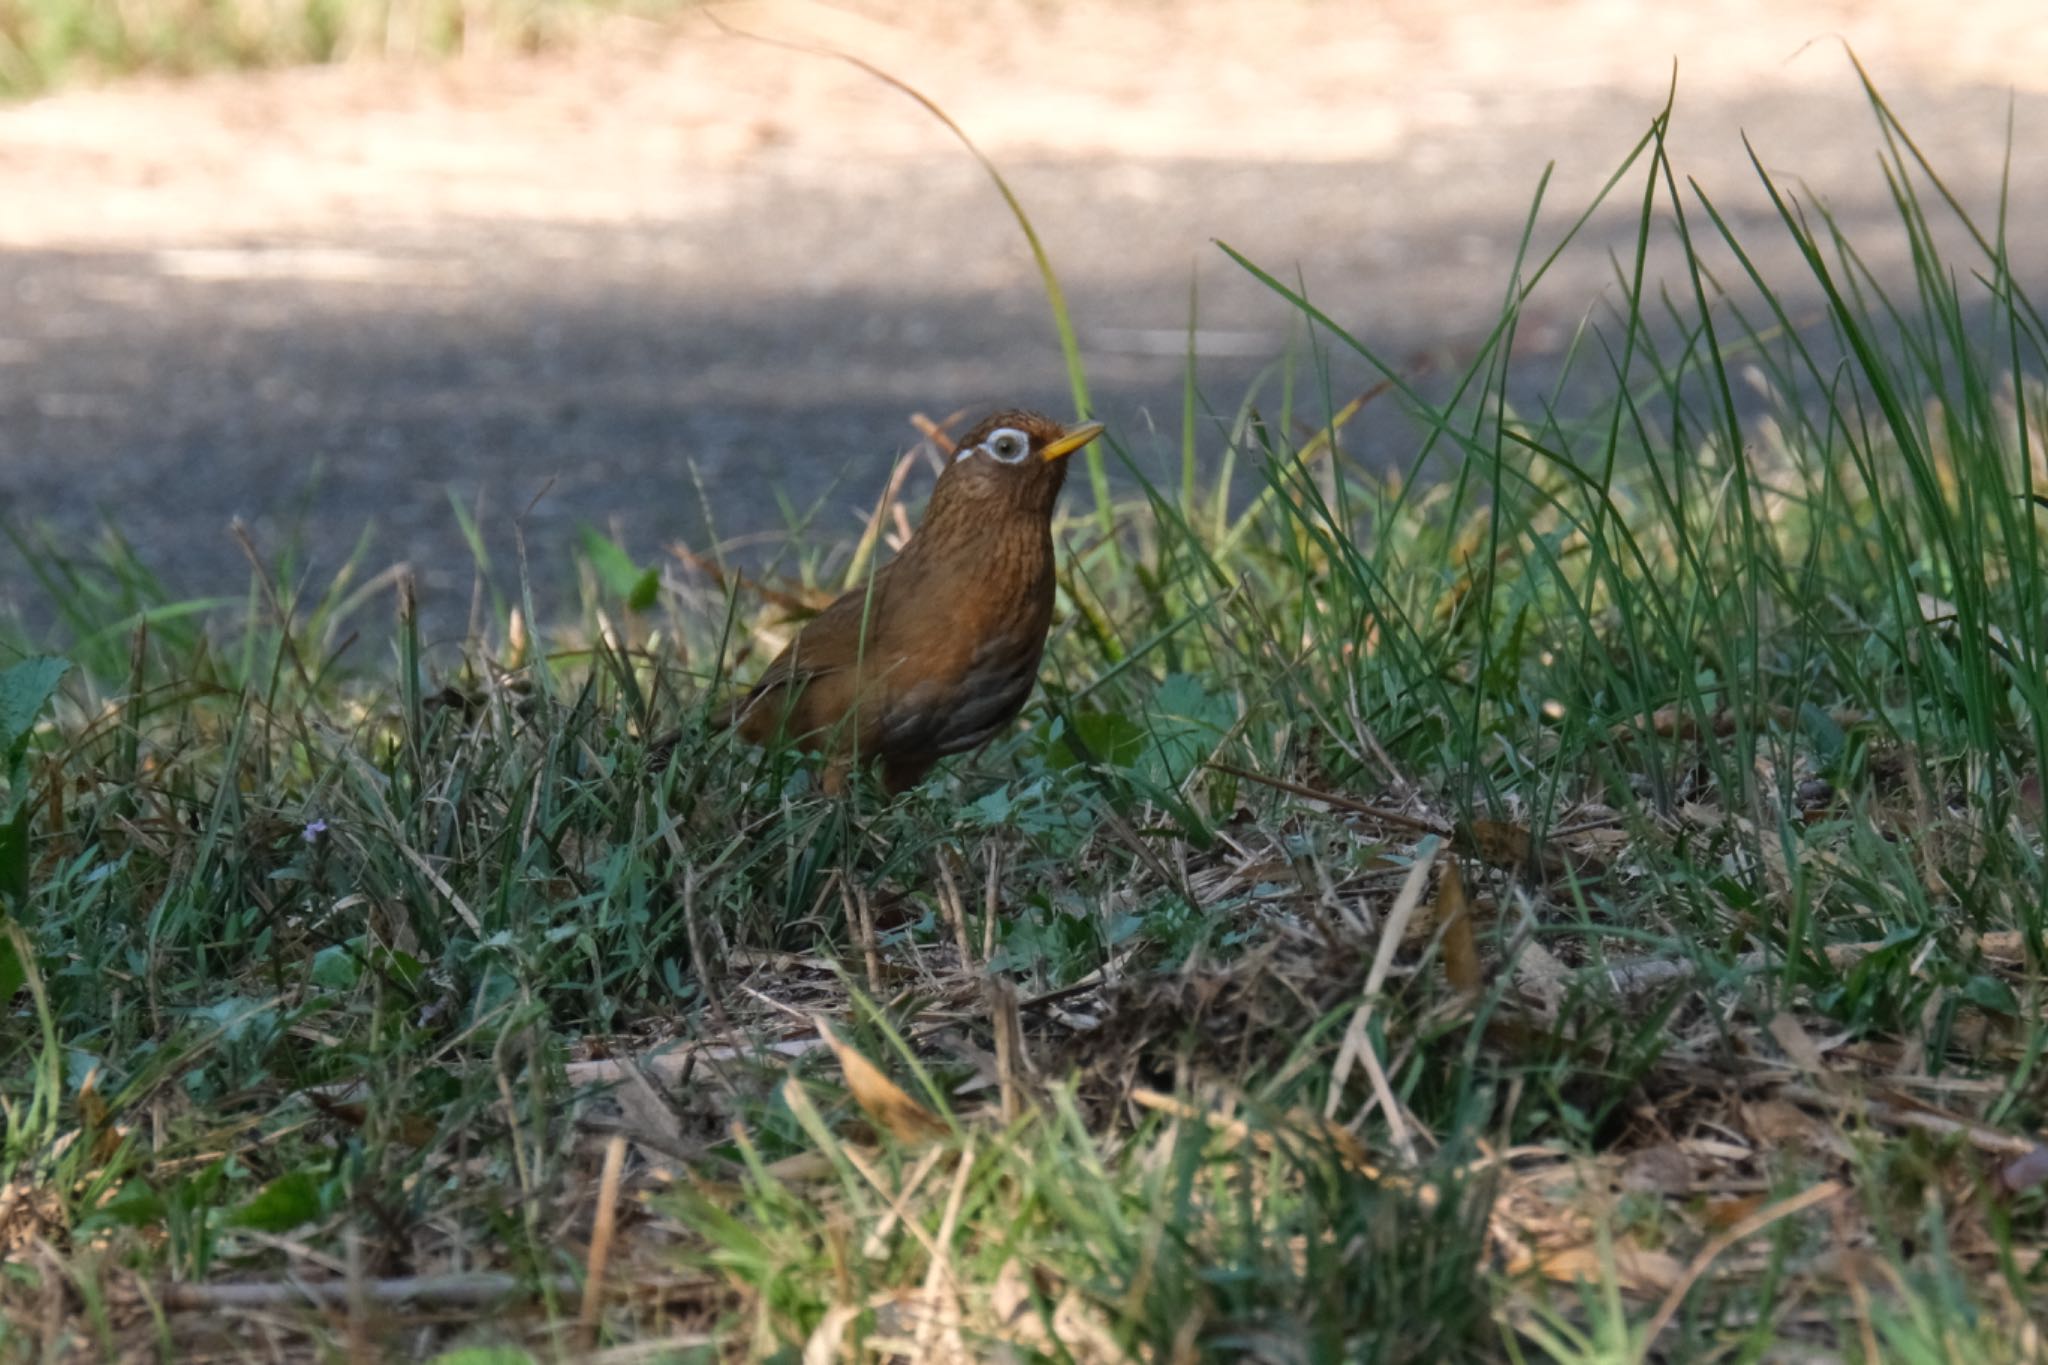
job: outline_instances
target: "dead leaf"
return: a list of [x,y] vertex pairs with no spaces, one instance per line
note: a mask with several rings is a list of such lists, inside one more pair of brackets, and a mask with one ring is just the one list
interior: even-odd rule
[[858,1304],[839,1304],[828,1310],[805,1342],[801,1358],[804,1365],[828,1365],[849,1358],[843,1343],[848,1328],[865,1310],[865,1306]]
[[1703,1213],[1705,1226],[1713,1231],[1721,1231],[1739,1224],[1762,1208],[1767,1201],[1767,1195],[1759,1193],[1748,1195],[1710,1200],[1706,1203]]
[[1581,1281],[1598,1285],[1608,1280],[1610,1257],[1613,1279],[1624,1292],[1639,1295],[1663,1294],[1679,1281],[1685,1268],[1675,1257],[1663,1252],[1643,1248],[1626,1236],[1603,1248],[1595,1244],[1572,1246],[1539,1258],[1537,1268],[1546,1278],[1565,1283]]
[[872,1121],[903,1143],[929,1142],[949,1132],[949,1126],[899,1087],[858,1051],[839,1040],[822,1018],[817,1020],[817,1030],[838,1060],[850,1094]]
[[1798,1019],[1789,1013],[1780,1011],[1769,1020],[1768,1029],[1795,1067],[1812,1077],[1825,1081],[1829,1070],[1820,1048]]
[[826,1153],[809,1151],[796,1153],[771,1163],[766,1168],[769,1174],[783,1184],[805,1184],[834,1179],[838,1171]]
[[1478,995],[1482,987],[1480,970],[1470,908],[1455,857],[1447,858],[1439,885],[1435,917],[1442,926],[1443,962],[1446,977],[1452,988],[1468,996]]
[[1799,1106],[1782,1099],[1766,1099],[1742,1104],[1741,1114],[1749,1136],[1758,1146],[1773,1149],[1780,1147],[1815,1148],[1822,1146],[1819,1139],[1828,1132],[1828,1128]]

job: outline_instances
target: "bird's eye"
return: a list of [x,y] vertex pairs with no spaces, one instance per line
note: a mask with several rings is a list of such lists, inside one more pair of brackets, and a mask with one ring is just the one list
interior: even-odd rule
[[995,459],[1004,463],[1017,463],[1029,453],[1029,441],[1023,434],[1013,429],[1004,428],[991,435],[983,444],[983,448]]

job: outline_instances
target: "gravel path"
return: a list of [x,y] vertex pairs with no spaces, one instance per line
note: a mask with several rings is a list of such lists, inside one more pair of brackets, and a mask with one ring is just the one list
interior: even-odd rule
[[[433,71],[380,64],[77,93],[0,111],[0,511],[84,536],[104,512],[182,592],[238,592],[246,572],[226,525],[241,515],[268,549],[302,535],[316,582],[375,524],[371,566],[410,560],[441,623],[465,609],[471,572],[447,499],[477,500],[499,555],[522,508],[539,580],[555,581],[580,522],[613,528],[643,557],[668,543],[782,527],[778,490],[841,533],[910,434],[906,416],[1020,400],[1063,410],[1065,382],[1029,256],[984,176],[911,100],[844,64],[699,29],[616,26],[545,60],[475,55]],[[1586,202],[1660,107],[1674,53],[1682,70],[1673,156],[1736,218],[1778,279],[1796,281],[1739,140],[1746,129],[1767,165],[1811,183],[1893,279],[1905,268],[1868,111],[1833,35],[1847,36],[1963,200],[1988,215],[1998,196],[2008,109],[2014,117],[2013,254],[2038,291],[2048,273],[2048,29],[2018,0],[1940,7],[1739,1],[1651,19],[1624,3],[1338,5],[1335,0],[1018,4],[964,28],[949,9],[731,7],[730,22],[815,36],[867,56],[930,92],[998,160],[1036,221],[1070,295],[1102,413],[1144,461],[1176,469],[1180,373],[1191,286],[1199,291],[1203,387],[1222,408],[1290,336],[1289,312],[1214,249],[1218,237],[1289,277],[1386,356],[1455,363],[1492,324],[1530,196],[1546,161],[1557,162],[1548,230]],[[1606,246],[1631,234],[1637,181],[1563,264],[1520,336],[1536,367],[1610,286]],[[33,607],[23,567],[0,559],[0,597]],[[1334,384],[1347,391],[1364,372],[1339,361]]]

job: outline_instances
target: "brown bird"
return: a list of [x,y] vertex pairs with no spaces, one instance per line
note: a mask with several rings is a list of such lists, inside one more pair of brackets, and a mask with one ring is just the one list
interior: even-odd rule
[[1036,413],[1009,409],[985,418],[962,438],[938,480],[920,527],[899,555],[810,620],[734,708],[731,718],[744,738],[760,744],[779,736],[820,747],[828,756],[823,789],[839,794],[852,764],[879,761],[884,788],[895,795],[917,784],[941,757],[976,748],[1010,724],[1032,691],[1054,603],[1054,559],[1050,523],[1070,455],[1096,438],[1104,428],[1095,421],[1067,427]]

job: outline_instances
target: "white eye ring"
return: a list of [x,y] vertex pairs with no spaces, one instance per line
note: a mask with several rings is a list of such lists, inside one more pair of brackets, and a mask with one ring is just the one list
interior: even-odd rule
[[1025,459],[1030,453],[1030,440],[1026,434],[1016,429],[1004,427],[993,432],[978,448],[1000,463],[1015,464]]

